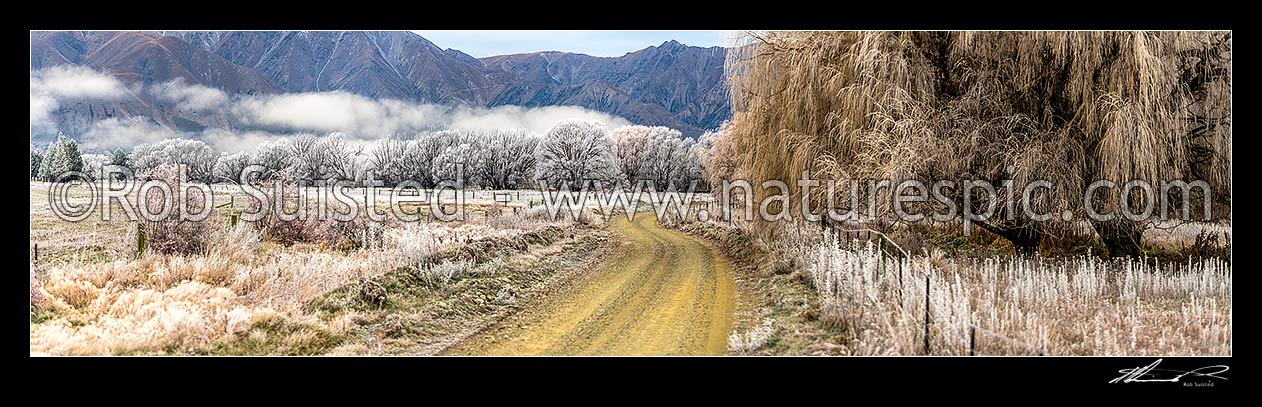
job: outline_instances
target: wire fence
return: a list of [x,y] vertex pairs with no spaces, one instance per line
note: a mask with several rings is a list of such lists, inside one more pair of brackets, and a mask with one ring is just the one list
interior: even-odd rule
[[998,339],[1005,343],[1014,347],[1025,351],[1027,355],[1045,356],[1046,353],[1044,349],[1019,340],[1014,339],[993,331],[982,328],[974,324],[969,324],[970,333],[969,334],[969,356],[986,356],[978,351],[977,340],[979,333]]
[[[837,239],[856,240],[871,242],[876,242],[878,248],[883,255],[904,259],[911,258],[910,254],[885,233],[869,228],[847,228],[835,227],[832,231]],[[973,323],[968,323],[968,331],[969,343],[967,355],[972,356],[986,356],[979,351],[978,339],[983,336],[998,339],[1001,343],[1022,351],[1026,355],[1046,356],[1047,352],[1044,348],[1002,334],[979,326]],[[932,355],[933,351],[931,339],[932,334],[931,325],[933,325],[931,295],[932,291],[930,272],[925,272],[923,277],[924,281],[924,310],[923,351],[925,355]],[[895,260],[898,282],[899,307],[904,306],[904,271],[903,262]],[[885,250],[886,244],[897,250]]]

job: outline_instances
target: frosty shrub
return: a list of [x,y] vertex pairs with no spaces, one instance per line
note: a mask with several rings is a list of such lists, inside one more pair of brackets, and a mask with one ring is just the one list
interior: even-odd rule
[[233,154],[221,153],[216,162],[213,172],[213,177],[216,182],[222,182],[226,181],[238,184],[242,183],[240,177],[245,168],[250,165],[251,155],[249,152],[243,151]]
[[439,264],[421,267],[416,270],[416,277],[432,289],[437,289],[444,288],[454,279],[466,274],[471,269],[471,262],[464,260],[446,260]]
[[734,331],[728,338],[728,347],[730,351],[744,354],[759,350],[765,346],[774,334],[774,319],[766,318],[757,326],[751,329],[743,335]]
[[[186,189],[183,203],[178,201],[182,184],[187,181],[175,164],[161,164],[141,174],[141,176],[166,186],[168,190],[162,191],[155,187],[141,193],[139,204],[146,206],[149,213],[160,214],[166,205],[171,213],[156,220],[142,220],[147,250],[165,254],[189,254],[202,252],[206,247],[210,230],[208,222],[209,216],[204,216],[199,220],[192,220],[191,217],[181,216],[178,211],[186,211],[190,214],[195,214],[210,210],[207,206],[208,198],[201,189],[193,188]],[[166,196],[163,192],[172,194]]]

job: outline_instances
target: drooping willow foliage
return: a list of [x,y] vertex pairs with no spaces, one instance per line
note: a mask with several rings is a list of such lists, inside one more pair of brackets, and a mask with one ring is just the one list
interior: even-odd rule
[[[770,32],[748,34],[748,44],[729,54],[728,69],[735,119],[723,147],[736,153],[736,175],[756,183],[770,179],[795,180],[808,169],[816,179],[836,181],[836,189],[814,188],[809,200],[813,208],[852,206],[849,197],[872,191],[852,191],[848,180],[890,180],[893,186],[903,180],[986,180],[999,184],[1007,179],[1019,188],[1034,180],[1050,180],[1052,189],[1037,189],[1030,206],[1041,214],[1052,208],[1072,210],[1082,219],[1084,190],[1093,180],[1106,179],[1120,184],[1141,179],[1156,187],[1161,180],[1206,180],[1218,201],[1230,203],[1230,33],[1210,32]],[[997,217],[980,225],[1026,247],[1072,226],[1070,222],[1030,222],[1022,216],[1019,202],[1009,216]],[[1119,207],[1119,187],[1095,194],[1097,211]],[[891,200],[879,198],[871,209],[859,199],[861,209],[888,216]],[[1135,195],[1127,204],[1143,207],[1142,197]],[[1008,202],[1001,196],[992,203],[1003,209]],[[799,197],[790,200],[793,213],[798,213]],[[951,198],[963,199],[958,187]],[[969,202],[975,207],[992,202]]]

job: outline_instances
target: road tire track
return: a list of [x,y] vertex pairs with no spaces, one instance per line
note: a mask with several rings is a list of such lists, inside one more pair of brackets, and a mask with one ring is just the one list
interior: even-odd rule
[[727,339],[735,319],[736,295],[730,264],[715,248],[693,237],[660,227],[652,214],[640,213],[630,222],[622,215],[611,220],[609,228],[621,243],[609,259],[596,269],[582,275],[552,296],[543,298],[446,350],[444,354],[463,355],[717,355],[727,353]]

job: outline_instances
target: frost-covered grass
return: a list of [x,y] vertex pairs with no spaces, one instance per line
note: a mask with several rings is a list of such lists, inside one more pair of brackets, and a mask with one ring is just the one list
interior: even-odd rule
[[827,236],[815,242],[801,245],[793,260],[801,267],[820,296],[820,320],[845,332],[849,341],[844,353],[872,355],[916,355],[925,353],[926,283],[928,287],[929,354],[962,355],[969,353],[970,327],[975,327],[976,353],[1003,355],[1045,354],[1058,355],[1231,355],[1231,266],[1223,260],[1213,259],[1181,263],[1159,263],[1134,259],[1108,260],[1087,256],[1055,259],[1035,257],[1001,257],[981,259],[944,259],[928,255],[896,260],[869,243],[841,242]]
[[[309,304],[340,288],[355,285],[394,270],[407,269],[426,275],[435,290],[464,275],[492,274],[504,265],[494,259],[475,265],[466,259],[445,257],[446,253],[489,252],[486,248],[565,223],[543,220],[524,211],[496,216],[476,215],[460,222],[392,223],[376,241],[356,249],[336,248],[317,243],[281,244],[266,240],[264,233],[248,222],[230,230],[224,222],[212,222],[205,250],[188,254],[148,252],[136,259],[133,254],[135,237],[109,228],[135,228],[124,222],[63,222],[52,217],[47,208],[32,204],[32,243],[41,245],[40,262],[31,264],[32,322],[30,328],[31,354],[80,355],[117,354],[314,354],[326,352],[345,340],[359,317],[353,310],[329,316],[310,309]],[[86,257],[73,254],[89,249],[91,244],[110,248],[106,255]],[[92,239],[74,239],[80,234],[100,229]]]
[[766,318],[758,325],[744,333],[734,332],[728,337],[728,348],[730,351],[743,354],[759,350],[765,346],[774,334],[774,319]]

